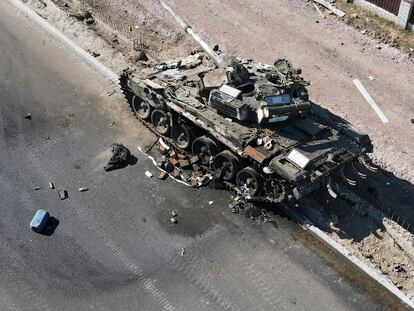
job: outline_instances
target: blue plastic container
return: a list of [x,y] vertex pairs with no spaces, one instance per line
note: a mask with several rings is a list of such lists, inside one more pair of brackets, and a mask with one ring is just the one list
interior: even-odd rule
[[41,232],[43,231],[48,220],[50,216],[48,211],[42,210],[42,209],[37,211],[30,223],[30,227],[33,231],[37,232]]

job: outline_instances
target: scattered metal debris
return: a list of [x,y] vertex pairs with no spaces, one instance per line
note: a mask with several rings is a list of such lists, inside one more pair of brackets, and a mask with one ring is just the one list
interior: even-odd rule
[[184,256],[186,252],[186,248],[184,246],[181,250],[180,255],[183,256]]
[[51,181],[49,181],[48,185],[50,189],[55,189],[54,183]]
[[169,220],[174,224],[178,223],[177,222],[176,218],[173,217]]
[[174,217],[178,216],[177,215],[176,211],[172,210],[174,211],[171,211],[171,215]]
[[336,7],[330,2],[323,0],[312,0],[315,2],[323,6],[330,11],[341,18],[345,16],[347,14]]
[[66,190],[58,190],[58,195],[60,199],[61,200],[65,200],[68,196],[68,194]]
[[331,228],[332,226],[336,226],[339,222],[339,218],[338,215],[334,214],[331,214],[330,223]]
[[35,187],[34,190],[37,190],[35,191],[42,189],[41,187]]
[[153,177],[153,174],[148,171],[145,172],[146,177],[151,178]]
[[115,143],[114,142],[111,146],[112,150],[112,156],[108,163],[104,168],[105,171],[110,171],[125,167],[128,165],[129,157],[130,159],[131,154],[128,148],[121,144]]
[[315,8],[321,17],[324,19],[326,18],[322,11],[321,10],[316,3],[313,2],[313,4]]
[[161,171],[159,177],[159,179],[163,180],[167,179],[168,175],[168,173],[164,171]]
[[79,192],[85,192],[89,190],[89,188],[87,187],[80,187],[79,190]]
[[31,113],[27,113],[24,118],[24,119],[31,120],[32,118],[32,117]]

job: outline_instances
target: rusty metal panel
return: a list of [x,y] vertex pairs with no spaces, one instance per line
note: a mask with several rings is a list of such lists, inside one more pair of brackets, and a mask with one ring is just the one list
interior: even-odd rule
[[391,13],[397,16],[398,16],[401,0],[366,0],[369,2]]
[[244,149],[244,153],[246,154],[255,160],[260,163],[262,163],[267,159],[268,155],[265,153],[261,152],[260,148],[253,148],[253,147],[249,145]]

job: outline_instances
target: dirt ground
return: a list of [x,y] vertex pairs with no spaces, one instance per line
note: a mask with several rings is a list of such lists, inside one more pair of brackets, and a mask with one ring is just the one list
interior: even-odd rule
[[[286,57],[304,69],[304,75],[312,84],[310,88],[311,98],[335,113],[349,120],[360,129],[369,133],[375,144],[374,161],[383,168],[370,181],[370,187],[375,188],[375,200],[372,204],[379,208],[392,207],[414,224],[413,204],[414,156],[413,124],[409,120],[414,117],[414,104],[412,97],[413,73],[414,66],[407,55],[392,47],[382,44],[380,50],[376,41],[331,16],[322,20],[310,5],[298,0],[258,0],[253,2],[244,0],[220,1],[168,0],[175,10],[184,17],[212,44],[219,44],[223,51],[243,57],[252,57],[257,61],[270,63],[279,57]],[[93,13],[117,30],[117,38],[112,31],[99,23],[88,28],[84,25],[73,20],[68,24],[68,17],[49,5],[45,7],[38,1],[30,0],[40,13],[79,44],[89,51],[98,53],[97,59],[118,72],[133,65],[132,41],[141,38],[146,42],[149,56],[158,60],[184,55],[197,48],[181,33],[170,16],[165,13],[156,0],[83,0],[88,4],[93,4]],[[330,201],[326,194],[315,197],[313,202],[321,209],[319,222],[312,219],[334,238],[361,258],[374,265],[410,297],[414,297],[414,269],[411,259],[384,228],[353,212],[344,204]],[[381,108],[391,121],[384,125],[354,86],[352,79],[360,79]],[[60,6],[68,5],[69,11],[82,9],[78,2],[67,0],[55,0]],[[330,225],[328,220],[333,213],[339,217],[338,225]]]

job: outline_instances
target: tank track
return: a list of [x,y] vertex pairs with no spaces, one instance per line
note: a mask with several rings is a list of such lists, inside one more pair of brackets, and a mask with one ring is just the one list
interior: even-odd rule
[[[175,141],[171,138],[165,135],[158,133],[155,129],[152,123],[141,119],[136,115],[133,109],[132,104],[132,100],[133,94],[131,93],[127,84],[128,77],[128,73],[124,72],[120,77],[119,82],[121,90],[123,93],[133,114],[139,121],[142,124],[157,137],[161,138],[171,146],[175,150],[173,151],[189,156],[193,154],[176,146]],[[252,202],[263,203],[280,203],[286,200],[286,193],[284,189],[283,189],[278,197],[273,198],[269,196],[264,196],[246,197],[243,193],[235,184],[228,182],[224,181],[223,184],[227,189],[236,193],[237,195],[245,197],[246,201]],[[203,166],[203,169],[209,173],[215,173],[211,168]]]

